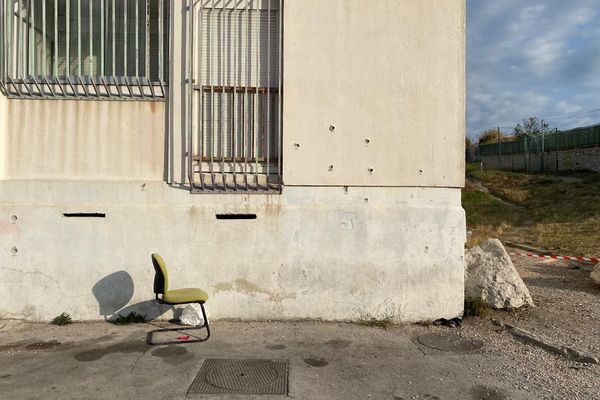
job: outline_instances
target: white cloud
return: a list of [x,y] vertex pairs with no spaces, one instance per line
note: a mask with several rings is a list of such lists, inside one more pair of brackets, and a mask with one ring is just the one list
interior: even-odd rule
[[[600,0],[532,0],[525,2],[521,0],[488,1],[480,0],[468,0],[468,41],[467,45],[468,65],[468,112],[467,119],[471,136],[481,127],[503,125],[513,126],[522,119],[532,115],[559,115],[588,110],[600,103],[600,24],[595,23],[599,19]],[[600,114],[560,121],[567,127],[580,122],[600,121]]]

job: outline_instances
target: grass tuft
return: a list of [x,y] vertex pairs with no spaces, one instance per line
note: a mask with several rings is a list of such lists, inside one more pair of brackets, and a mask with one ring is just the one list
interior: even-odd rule
[[399,324],[402,318],[402,314],[399,309],[395,304],[387,301],[370,310],[357,310],[359,316],[358,319],[358,323],[366,326],[386,329],[392,326]]
[[135,312],[131,312],[126,316],[124,316],[120,314],[115,319],[108,321],[116,325],[125,325],[135,323],[142,323],[146,322],[146,315],[140,314]]
[[68,313],[64,312],[54,318],[51,322],[51,324],[61,326],[67,325],[72,323],[73,322],[71,317]]

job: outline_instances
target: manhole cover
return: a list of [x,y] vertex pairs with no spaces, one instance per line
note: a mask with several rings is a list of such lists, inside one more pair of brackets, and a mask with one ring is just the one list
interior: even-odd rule
[[418,337],[418,342],[427,347],[438,350],[460,353],[472,352],[480,349],[483,345],[482,341],[464,338],[457,334],[435,333],[428,333],[430,334],[425,334]]
[[288,375],[288,360],[235,360],[209,359],[204,362],[197,376],[187,392],[191,394],[278,394],[287,395]]

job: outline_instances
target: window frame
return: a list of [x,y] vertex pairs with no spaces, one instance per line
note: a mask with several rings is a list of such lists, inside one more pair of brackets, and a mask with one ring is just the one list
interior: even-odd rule
[[[7,98],[28,99],[125,100],[160,101],[165,100],[168,92],[170,27],[170,0],[45,0],[41,3],[31,0],[0,0],[0,90]],[[125,65],[119,72],[115,67],[117,57],[125,60],[132,58],[136,66],[135,73]],[[82,67],[85,58],[101,59],[90,66],[91,74]],[[36,65],[35,56],[39,51],[46,61]],[[36,36],[39,30],[42,35],[41,50]],[[29,45],[32,35],[36,43],[35,48]],[[131,41],[135,49],[126,50]],[[117,36],[124,37],[123,42],[117,42]],[[137,21],[133,29],[131,21]],[[58,63],[62,62],[60,74]],[[84,25],[83,13],[87,19]],[[83,41],[84,32],[88,38]],[[143,69],[139,67],[143,60]],[[72,65],[74,58],[76,66]],[[50,48],[48,57],[48,43]]]

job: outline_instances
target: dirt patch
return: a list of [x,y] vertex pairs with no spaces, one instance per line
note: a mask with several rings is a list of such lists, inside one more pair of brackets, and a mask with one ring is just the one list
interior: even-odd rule
[[336,350],[343,349],[349,347],[352,343],[351,341],[342,339],[334,339],[326,342],[327,345]]
[[137,341],[120,343],[119,343],[102,348],[97,348],[75,354],[73,358],[80,362],[90,362],[99,360],[105,356],[116,353],[121,353],[125,354],[130,353],[145,353],[151,349],[152,347],[143,342]]
[[270,345],[266,345],[265,348],[269,350],[282,350],[287,348],[287,346],[282,344],[272,344]]
[[62,343],[56,340],[46,341],[35,341],[25,340],[0,346],[0,352],[8,352],[12,353],[24,351],[28,351],[32,352],[39,351],[53,351],[65,347]]
[[302,360],[309,365],[313,367],[321,368],[327,366],[328,364],[327,360],[311,358],[307,358]]
[[481,385],[473,388],[471,392],[473,400],[504,400],[509,399],[503,390],[497,389]]
[[46,342],[38,342],[29,344],[25,346],[25,349],[31,351],[49,351],[54,350],[60,346],[61,342],[54,340]]

